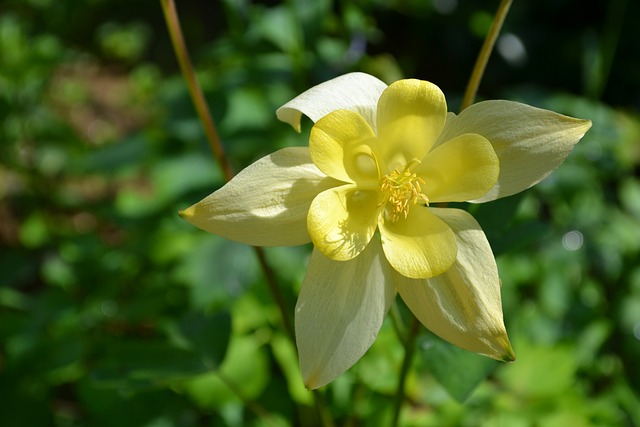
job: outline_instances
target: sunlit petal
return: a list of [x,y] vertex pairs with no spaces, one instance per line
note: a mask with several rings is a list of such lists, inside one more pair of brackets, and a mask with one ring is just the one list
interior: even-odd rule
[[498,158],[490,143],[483,137],[477,134],[463,134],[437,147],[429,153],[415,171],[424,181],[423,190],[431,202],[460,202],[475,199],[484,195],[492,188],[496,181],[499,173],[499,163]]
[[511,361],[515,358],[509,342],[504,324],[501,305],[500,284],[496,264],[490,247],[483,232],[473,217],[464,211],[456,209],[433,209],[432,211],[453,229],[458,243],[458,253],[456,261],[451,268],[441,275],[427,279],[415,280],[395,274],[394,279],[399,293],[409,308],[426,327],[444,339],[462,348],[500,360]]
[[491,142],[500,161],[500,172],[496,185],[486,194],[473,202],[484,202],[511,195],[527,189],[542,180],[560,165],[570,153],[574,146],[591,127],[591,121],[577,119],[512,101],[496,100],[477,103],[464,110],[457,116],[450,116],[439,142],[445,141],[466,133],[478,133]]
[[339,110],[328,114],[319,120],[312,128],[309,143],[309,150],[314,164],[327,175],[346,182],[355,182],[359,183],[370,182],[378,182],[378,170],[375,157],[372,153],[372,148],[376,143],[376,138],[370,126],[358,113],[347,110]]
[[329,383],[359,360],[375,340],[387,312],[395,296],[395,291],[388,264],[384,259],[378,239],[373,239],[366,249],[355,259],[345,262],[335,261],[326,257],[317,249],[313,251],[295,310],[296,339],[302,374],[307,388],[314,389]]
[[406,219],[401,219],[396,222],[386,221],[380,225],[382,242],[385,255],[392,267],[402,275],[413,278],[427,278],[442,274],[450,268],[456,259],[457,249],[456,239],[453,232],[449,226],[432,213],[430,209],[419,205],[412,206]]
[[311,161],[308,149],[304,147],[282,149],[257,161],[242,171],[223,187],[199,202],[180,213],[183,218],[192,224],[204,230],[229,239],[256,246],[284,246],[308,243],[310,239],[306,225],[307,213],[314,197],[321,192],[339,184],[336,180],[327,177],[316,168]]
[[315,122],[332,111],[345,109],[357,112],[375,129],[376,104],[380,95],[387,85],[375,77],[364,73],[357,72],[343,75],[315,86],[301,94],[278,109],[276,113],[278,119],[291,125],[299,133],[301,114],[305,115]]
[[384,173],[409,164],[414,159],[422,160],[436,141],[444,126],[447,110],[446,101],[444,95],[438,87],[430,82],[412,79],[398,81],[390,85],[382,94],[378,103],[377,112],[377,130],[380,143],[380,156]]
[[348,260],[353,258],[363,251],[371,239],[376,229],[378,213],[378,193],[374,191],[360,191],[353,185],[344,185],[339,187],[332,188],[319,194],[312,202],[307,219],[307,225],[311,239],[316,248],[329,258],[336,260]]

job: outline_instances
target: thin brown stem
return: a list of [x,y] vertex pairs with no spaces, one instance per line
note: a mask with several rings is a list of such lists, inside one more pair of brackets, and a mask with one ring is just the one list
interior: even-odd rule
[[[228,182],[234,174],[227,159],[213,119],[194,71],[185,43],[175,5],[173,0],[161,0],[162,7],[173,45],[183,76],[187,84],[190,94],[215,158]],[[289,337],[294,341],[294,332],[288,309],[276,281],[275,275],[269,266],[263,248],[253,247],[266,279],[270,291],[281,313],[285,329]]]
[[202,90],[197,80],[194,69],[187,50],[175,5],[173,0],[161,0],[162,7],[172,43],[179,64],[184,78],[187,84],[190,95],[199,118],[203,125],[206,136],[216,159],[227,181],[231,179],[234,174],[232,169],[226,158],[223,147]]
[[[203,125],[207,139],[210,145],[215,158],[219,165],[227,181],[231,180],[234,174],[232,169],[227,159],[213,119],[194,71],[184,40],[175,5],[173,0],[160,0],[177,59],[199,118]],[[259,247],[253,247],[266,279],[269,290],[279,309],[285,330],[290,339],[295,342],[294,326],[285,300],[278,286],[275,274],[268,264],[264,250]],[[334,427],[334,423],[324,401],[322,394],[315,389],[313,393],[315,406],[320,418],[321,425],[328,427]],[[254,406],[253,410],[260,415],[264,415],[262,407]]]

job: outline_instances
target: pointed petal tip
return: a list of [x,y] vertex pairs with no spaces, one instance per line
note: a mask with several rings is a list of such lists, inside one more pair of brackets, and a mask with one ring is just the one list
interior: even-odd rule
[[574,118],[572,117],[567,116],[574,124],[575,122],[575,129],[577,129],[579,133],[578,132],[578,137],[576,142],[578,141],[589,131],[593,124],[591,120],[587,119]]
[[320,372],[314,372],[310,374],[303,378],[303,383],[306,389],[310,391],[317,389],[327,384],[332,381],[320,382]]
[[506,353],[502,356],[501,361],[506,362],[513,362],[516,360],[516,356],[511,347],[509,347],[507,353]]
[[505,362],[513,362],[516,360],[516,356],[511,346],[511,343],[506,335],[500,339],[500,343],[503,348],[504,352],[503,354],[499,356],[498,360]]
[[304,385],[307,390],[312,391],[320,387],[312,381],[310,380],[306,380],[308,381],[304,381]]
[[189,207],[189,208],[179,211],[178,214],[181,218],[188,221],[195,216],[195,211],[194,206]]

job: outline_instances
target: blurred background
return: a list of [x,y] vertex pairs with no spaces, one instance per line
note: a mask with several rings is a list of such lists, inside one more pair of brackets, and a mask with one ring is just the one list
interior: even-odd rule
[[[0,426],[317,426],[311,395],[301,385],[295,348],[288,339],[252,249],[208,234],[183,222],[176,213],[223,185],[175,61],[158,0],[1,0],[0,5]],[[480,87],[479,99],[507,98],[593,121],[593,127],[557,173],[525,193],[484,205],[466,207],[480,220],[499,262],[506,325],[518,358],[514,364],[501,364],[449,346],[426,331],[421,332],[402,419],[405,426],[640,426],[640,51],[638,47],[640,3],[624,0],[592,3],[588,8],[579,0],[515,1]],[[189,49],[233,167],[238,170],[280,147],[307,144],[310,122],[305,120],[301,136],[275,118],[275,109],[310,86],[349,71],[365,71],[389,83],[404,76],[430,80],[444,89],[451,111],[457,111],[470,71],[499,2],[454,0],[217,0],[177,2]],[[373,347],[357,365],[324,390],[326,405],[340,426],[388,426],[403,349],[388,321]],[[266,253],[291,311],[304,274],[310,247],[268,248]]]

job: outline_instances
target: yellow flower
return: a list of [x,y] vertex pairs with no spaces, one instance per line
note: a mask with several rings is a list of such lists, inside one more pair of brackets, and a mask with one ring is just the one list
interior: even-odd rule
[[514,194],[536,184],[559,166],[591,125],[587,122],[510,101],[487,101],[473,105],[457,116],[447,112],[445,97],[437,86],[421,80],[401,80],[389,86],[364,73],[350,73],[312,88],[278,109],[277,116],[298,130],[302,113],[314,120],[308,147],[285,148],[261,159],[245,169],[222,188],[180,214],[192,224],[223,237],[258,246],[315,244],[296,308],[296,337],[302,374],[308,388],[323,386],[352,366],[372,344],[397,292],[424,326],[457,346],[504,361],[515,359],[503,323],[498,272],[489,244],[478,223],[466,211],[437,206],[449,202],[483,202]]

